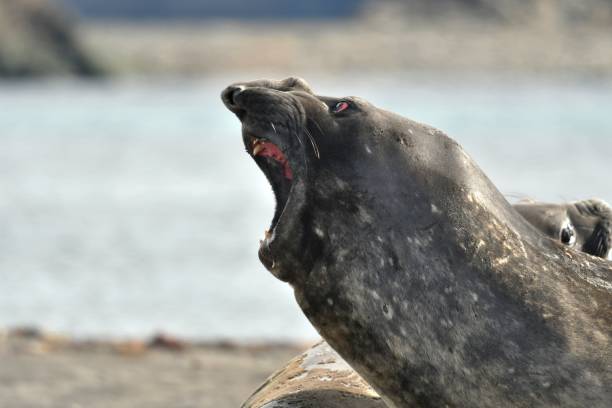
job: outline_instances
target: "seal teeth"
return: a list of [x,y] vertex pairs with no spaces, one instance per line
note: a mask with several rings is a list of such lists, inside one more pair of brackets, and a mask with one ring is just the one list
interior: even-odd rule
[[262,142],[261,139],[254,137],[253,138],[251,144],[252,151],[252,155],[255,156],[259,153],[264,149],[264,146],[260,143]]
[[253,148],[253,156],[257,156],[264,148],[261,144],[257,143],[256,142]]

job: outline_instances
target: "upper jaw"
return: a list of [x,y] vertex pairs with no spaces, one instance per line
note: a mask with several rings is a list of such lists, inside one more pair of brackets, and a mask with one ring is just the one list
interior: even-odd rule
[[[261,168],[261,158],[271,158],[271,162],[280,163],[284,168],[283,174],[288,180],[292,182],[294,178],[304,177],[306,172],[306,157],[303,144],[299,142],[301,136],[298,135],[299,130],[297,126],[276,121],[272,118],[271,120],[249,118],[247,113],[247,117],[242,122],[242,136],[244,145],[247,152],[257,163]],[[267,172],[262,168],[265,174]]]
[[247,89],[234,96],[231,102],[227,101],[226,93],[223,94],[224,102],[229,109],[237,115],[242,124],[242,136],[247,152],[253,156],[255,146],[254,141],[258,140],[271,142],[291,161],[293,166],[299,164],[302,154],[302,147],[298,140],[302,124],[303,110],[298,102],[290,95],[279,91],[268,89]]

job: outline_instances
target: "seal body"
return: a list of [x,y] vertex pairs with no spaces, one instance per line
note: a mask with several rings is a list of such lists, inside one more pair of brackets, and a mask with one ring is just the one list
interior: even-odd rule
[[292,360],[284,367],[272,376],[243,404],[243,408],[279,408],[283,407],[306,408],[385,408],[385,405],[373,389],[325,342],[320,342]]
[[[379,393],[388,406],[519,406],[607,407],[612,399],[611,337],[612,303],[609,262],[581,254],[543,236],[514,210],[460,146],[440,131],[377,108],[358,98],[330,98],[317,96],[299,79],[234,84],[222,94],[226,104],[242,121],[245,144],[271,182],[279,203],[270,230],[260,249],[260,259],[274,275],[292,284],[299,306],[326,341]],[[277,146],[281,160],[260,157],[254,146],[264,140]],[[283,178],[286,162],[291,166],[292,179]]]
[[[280,370],[269,378],[245,404],[243,408],[253,408],[291,405],[296,408],[341,406],[359,408],[385,406],[378,395],[326,342],[322,341],[288,363]],[[610,237],[608,223],[612,216],[612,211],[608,204],[597,198],[570,203],[560,203],[524,202],[512,205],[520,214],[543,234],[576,250],[600,249],[591,255],[603,257],[610,253],[608,244]],[[595,240],[602,240],[602,245],[586,244]]]

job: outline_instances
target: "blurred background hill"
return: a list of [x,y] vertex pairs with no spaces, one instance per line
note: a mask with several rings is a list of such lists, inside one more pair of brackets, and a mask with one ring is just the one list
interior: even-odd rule
[[[145,75],[208,75],[214,72],[241,71],[244,66],[257,72],[306,70],[310,71],[415,70],[497,70],[515,72],[574,72],[602,75],[612,71],[612,0],[586,0],[578,2],[567,0],[438,0],[354,0],[291,2],[279,0],[137,0],[0,0],[0,75],[59,73],[89,74],[101,70],[116,74]],[[80,25],[75,29],[74,24],[78,15]]]
[[611,21],[612,1],[608,0],[586,0],[582,1],[564,0],[438,0],[434,1],[422,0],[383,0],[379,2],[370,2],[383,8],[394,7],[394,12],[405,18],[411,18],[418,19],[423,18],[437,20],[451,18],[466,18],[487,20],[500,23],[514,23],[547,24],[551,19],[564,24],[591,24],[595,23],[606,24]]
[[134,0],[129,2],[121,0],[63,0],[64,3],[72,7],[85,18],[160,19],[175,18],[186,19],[235,18],[250,19],[254,18],[275,19],[294,18],[298,19],[311,18],[326,19],[344,17],[353,17],[363,10],[376,8],[393,10],[395,17],[419,19],[436,19],[460,16],[504,22],[525,22],[538,18],[541,13],[550,13],[569,22],[609,23],[612,15],[612,0],[586,0],[582,1],[564,0],[370,0],[313,0],[306,2],[289,2],[282,0],[252,0],[247,2],[239,0]]
[[0,0],[0,76],[28,76],[46,74],[63,74],[70,73],[80,75],[89,76],[100,73],[91,59],[80,45],[73,29],[73,22],[61,7],[54,3],[44,0]]
[[249,1],[235,0],[134,0],[130,1],[120,0],[63,0],[65,4],[71,6],[84,17],[89,18],[151,19],[194,19],[229,18],[251,19],[256,18],[270,19],[305,18],[335,18],[351,16],[357,12],[364,0],[314,0],[298,2],[291,2],[283,0],[253,0]]

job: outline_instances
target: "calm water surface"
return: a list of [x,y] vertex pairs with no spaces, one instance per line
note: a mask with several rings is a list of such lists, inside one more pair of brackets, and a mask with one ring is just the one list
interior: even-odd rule
[[[219,91],[235,77],[195,81],[81,83],[75,82],[0,84],[0,326],[34,325],[79,336],[127,337],[148,335],[159,330],[197,339],[230,338],[247,340],[315,338],[316,334],[301,313],[288,286],[275,280],[257,261],[258,241],[273,215],[273,197],[265,179],[242,148],[239,122],[220,104]],[[599,197],[612,202],[612,185],[608,182],[612,169],[612,83],[600,81],[429,77],[406,75],[374,80],[366,75],[343,79],[340,86],[335,78],[310,79],[321,94],[362,96],[381,106],[443,129],[462,144],[505,195],[555,201]]]

